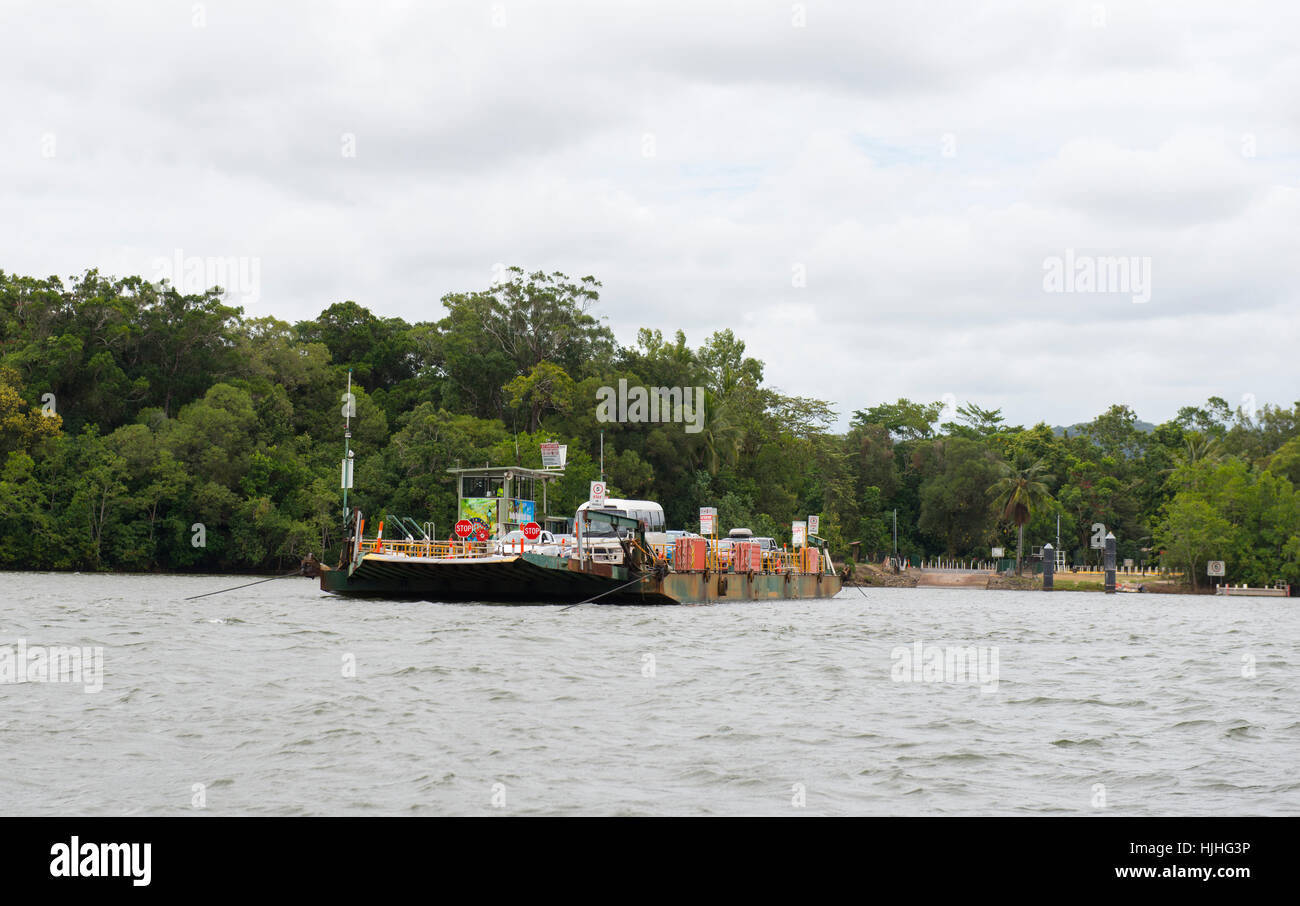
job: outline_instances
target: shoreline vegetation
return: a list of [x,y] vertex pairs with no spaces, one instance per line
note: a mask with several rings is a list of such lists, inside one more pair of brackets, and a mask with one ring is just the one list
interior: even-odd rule
[[[551,491],[549,515],[571,515],[601,471],[612,496],[659,499],[672,526],[695,530],[699,506],[716,506],[723,527],[743,526],[788,545],[792,522],[816,513],[836,563],[879,560],[891,551],[912,559],[986,560],[997,546],[1024,568],[1038,546],[1060,535],[1069,566],[1100,563],[1091,543],[1099,527],[1116,535],[1119,562],[1173,569],[1205,588],[1207,560],[1226,561],[1225,582],[1258,586],[1300,581],[1300,403],[1257,405],[1249,393],[1234,407],[1221,397],[1184,407],[1167,423],[1146,425],[1125,404],[1112,405],[1090,422],[1056,429],[1050,412],[1034,426],[1008,425],[1000,410],[969,402],[871,402],[871,385],[850,388],[861,402],[842,431],[828,401],[785,394],[765,379],[765,367],[729,329],[690,344],[684,331],[639,330],[633,345],[621,345],[599,315],[599,280],[509,268],[491,285],[442,295],[438,319],[411,323],[344,300],[296,323],[247,315],[217,288],[194,294],[138,277],[106,277],[93,270],[65,279],[0,275],[0,569],[264,575],[290,570],[307,554],[335,563],[343,537],[341,512],[342,394],[351,370],[356,416],[350,421],[357,468],[349,501],[370,514],[395,513],[433,521],[436,536],[446,537],[456,512],[456,493],[445,469],[488,464],[539,468],[541,441],[568,444],[567,472]],[[622,387],[700,388],[701,417],[690,422],[599,421],[600,390]]]

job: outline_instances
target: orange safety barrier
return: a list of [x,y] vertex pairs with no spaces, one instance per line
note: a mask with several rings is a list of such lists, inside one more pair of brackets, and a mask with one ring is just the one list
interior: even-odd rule
[[703,571],[706,567],[708,560],[708,547],[707,540],[703,538],[677,538],[673,558],[673,568],[678,572],[692,572]]
[[808,574],[814,574],[819,572],[820,560],[820,551],[815,548],[807,547],[802,550],[802,556],[801,571]]
[[737,542],[734,546],[734,567],[737,572],[761,572],[763,568],[762,550],[759,544],[751,542]]

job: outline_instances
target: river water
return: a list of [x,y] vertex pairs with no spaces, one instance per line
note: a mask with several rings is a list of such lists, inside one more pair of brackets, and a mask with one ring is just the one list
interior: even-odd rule
[[[368,814],[889,815],[1076,814],[1199,815],[1300,813],[1299,611],[1293,600],[940,589],[846,589],[835,599],[676,607],[521,607],[356,601],[325,597],[311,580],[292,578],[188,602],[184,598],[240,583],[238,578],[7,573],[0,613],[0,668],[8,656],[10,682],[0,683],[0,814]],[[27,653],[56,645],[102,648],[102,676],[90,668],[66,682],[17,669],[21,643]],[[957,648],[972,649],[981,672],[941,658]]]

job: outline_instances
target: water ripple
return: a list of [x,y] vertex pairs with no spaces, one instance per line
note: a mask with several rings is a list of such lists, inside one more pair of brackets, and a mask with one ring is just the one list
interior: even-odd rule
[[[9,573],[0,644],[103,646],[103,691],[87,694],[79,684],[24,682],[0,685],[6,770],[0,778],[0,801],[8,814],[174,814],[195,811],[196,796],[211,814],[729,815],[858,814],[1299,814],[1300,786],[1290,765],[1300,737],[1300,673],[1295,666],[1299,612],[1288,600],[1158,596],[1137,603],[1091,594],[1041,594],[963,590],[850,589],[835,600],[660,608],[523,608],[340,600],[322,595],[308,580],[274,583],[195,603],[184,598],[221,587],[222,578]],[[895,677],[895,651],[917,645],[998,649],[996,683]]]

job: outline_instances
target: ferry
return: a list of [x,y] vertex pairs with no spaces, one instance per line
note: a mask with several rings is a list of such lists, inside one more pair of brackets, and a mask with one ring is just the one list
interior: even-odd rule
[[[390,515],[370,521],[359,511],[350,512],[350,535],[335,567],[305,561],[305,574],[319,577],[322,591],[351,597],[508,604],[682,604],[833,597],[842,587],[823,540],[813,536],[795,550],[778,549],[770,539],[751,539],[748,529],[734,530],[726,539],[666,530],[663,507],[654,501],[607,498],[583,502],[571,520],[547,515],[547,487],[563,475],[562,470],[486,467],[448,470],[456,478],[458,497],[456,528],[443,540],[430,523]],[[539,489],[543,508],[536,506]]]

